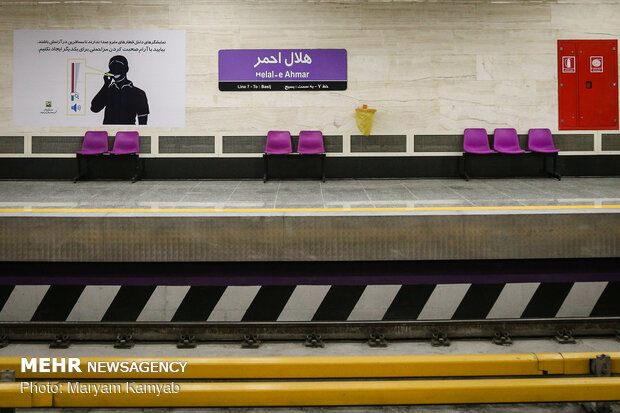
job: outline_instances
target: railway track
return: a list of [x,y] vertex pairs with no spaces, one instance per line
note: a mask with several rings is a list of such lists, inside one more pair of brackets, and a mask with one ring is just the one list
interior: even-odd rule
[[559,340],[569,340],[574,337],[618,336],[620,340],[620,317],[604,318],[528,319],[502,320],[467,320],[388,322],[320,322],[292,323],[274,322],[270,323],[254,322],[222,323],[181,322],[159,323],[137,322],[98,322],[94,323],[72,322],[0,322],[0,336],[11,342],[54,340],[60,336],[66,336],[70,341],[81,342],[115,341],[120,337],[130,337],[136,341],[151,342],[176,341],[183,337],[191,337],[197,341],[236,341],[249,336],[263,340],[286,341],[304,340],[311,336],[319,336],[324,340],[367,340],[372,336],[380,336],[388,340],[422,340],[445,337],[450,338],[486,338],[555,337]]

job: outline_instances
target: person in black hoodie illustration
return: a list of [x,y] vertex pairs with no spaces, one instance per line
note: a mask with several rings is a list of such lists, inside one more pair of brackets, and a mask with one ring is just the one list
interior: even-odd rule
[[149,108],[146,93],[142,90],[134,86],[132,82],[127,79],[126,75],[129,70],[128,61],[123,55],[112,56],[109,62],[109,74],[104,75],[104,85],[92,100],[91,105],[91,111],[97,113],[105,108],[103,124],[114,124],[135,125],[137,119],[139,125],[146,125],[148,120]]

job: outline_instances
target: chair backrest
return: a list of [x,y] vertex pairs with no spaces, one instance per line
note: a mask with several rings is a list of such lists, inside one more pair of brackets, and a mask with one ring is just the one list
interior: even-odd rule
[[550,130],[542,128],[540,129],[529,129],[528,134],[528,146],[529,150],[534,151],[557,151],[554,144],[552,134]]
[[291,136],[289,131],[268,131],[265,149],[265,154],[285,154],[292,153],[292,147]]
[[79,153],[88,154],[100,154],[104,153],[108,151],[108,133],[105,131],[87,131],[84,136],[84,138],[81,150]]
[[494,132],[494,138],[493,147],[496,151],[501,152],[508,152],[523,151],[520,147],[518,135],[515,128],[497,128]]
[[490,149],[488,135],[486,129],[482,128],[468,128],[464,130],[464,135],[463,148],[465,152],[472,153],[488,153],[493,151]]
[[301,131],[299,134],[299,139],[297,152],[301,154],[316,154],[325,153],[323,135],[321,131]]
[[126,154],[139,153],[139,133],[136,131],[120,131],[116,133],[115,138],[113,149],[111,152],[113,154]]

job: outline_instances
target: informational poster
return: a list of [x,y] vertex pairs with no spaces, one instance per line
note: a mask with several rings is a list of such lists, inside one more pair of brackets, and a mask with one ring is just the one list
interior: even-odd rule
[[15,30],[14,34],[13,121],[16,126],[68,126],[145,125],[159,127],[185,127],[185,61],[186,41],[185,31],[115,31],[93,30]]
[[301,90],[308,91],[347,90],[347,51],[343,49],[245,49],[243,50],[220,50],[218,58],[219,80],[219,91],[294,91]]

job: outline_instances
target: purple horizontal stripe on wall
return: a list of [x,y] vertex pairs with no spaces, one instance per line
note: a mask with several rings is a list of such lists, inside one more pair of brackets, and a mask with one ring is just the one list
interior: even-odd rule
[[569,282],[620,281],[620,259],[507,260],[463,261],[427,261],[364,262],[264,263],[0,263],[0,285],[134,285],[138,286],[169,285],[210,286],[255,285],[396,285],[400,284],[419,285],[464,283],[487,284],[523,282]]
[[234,50],[219,50],[218,63],[219,82],[284,81],[347,81],[347,49],[244,49]]

